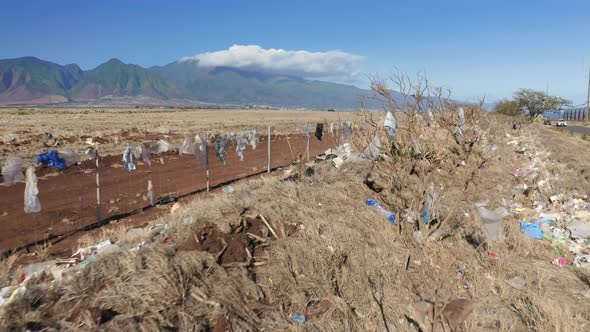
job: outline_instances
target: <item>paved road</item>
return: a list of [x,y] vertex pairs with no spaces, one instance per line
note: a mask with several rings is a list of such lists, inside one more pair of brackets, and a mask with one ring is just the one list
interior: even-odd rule
[[578,133],[586,135],[590,135],[590,128],[586,127],[576,126],[569,126],[567,127],[556,127],[557,129],[564,130],[569,130]]

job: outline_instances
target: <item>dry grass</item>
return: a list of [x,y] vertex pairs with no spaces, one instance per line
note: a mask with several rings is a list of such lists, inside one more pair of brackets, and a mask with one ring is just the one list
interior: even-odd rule
[[[5,307],[0,314],[4,325],[17,329],[28,326],[65,330],[241,330],[430,331],[433,325],[415,323],[420,320],[413,306],[424,300],[446,303],[459,297],[474,301],[474,311],[454,329],[460,331],[581,331],[590,329],[590,300],[582,294],[588,290],[588,275],[568,267],[558,268],[549,263],[556,250],[548,244],[523,237],[516,218],[506,218],[506,239],[500,243],[486,243],[473,203],[488,199],[490,207],[500,205],[503,197],[508,199],[515,180],[508,173],[521,161],[505,144],[505,129],[509,124],[473,110],[467,110],[470,128],[464,132],[467,145],[461,146],[454,142],[451,126],[456,120],[453,114],[437,115],[436,125],[429,127],[410,121],[398,130],[398,144],[385,161],[352,163],[339,170],[325,164],[316,166],[316,173],[299,181],[278,181],[270,177],[236,186],[236,192],[196,200],[157,222],[169,224],[173,244],[163,244],[157,239],[140,251],[118,253],[93,263],[71,279],[42,288],[31,287],[22,298]],[[256,267],[226,268],[216,263],[215,255],[197,251],[175,251],[175,247],[191,239],[194,231],[211,224],[224,232],[236,231],[245,208],[254,209],[268,220],[280,239],[266,239],[269,244],[258,259],[269,264]],[[424,201],[426,188],[432,181],[439,195],[437,219],[431,226],[401,222],[398,226],[389,223],[365,205],[366,197],[378,198],[399,217],[406,208],[419,209]],[[475,124],[476,120],[480,129],[487,130],[487,140],[500,146],[497,155],[487,153]],[[364,183],[367,170],[371,172],[383,189],[379,194],[373,191]],[[121,229],[102,236],[135,243]],[[525,288],[515,289],[506,282],[516,276],[526,280]],[[303,324],[294,323],[288,316],[294,312],[305,314],[309,320]],[[422,155],[413,155],[411,137],[416,138],[422,149]],[[423,241],[417,242],[412,234],[421,227]],[[369,131],[365,138],[357,138],[357,145],[370,140],[373,134]],[[488,257],[487,250],[496,253],[498,258]],[[532,130],[525,135],[536,135]]]
[[292,133],[298,125],[349,120],[358,120],[357,114],[350,112],[337,112],[282,110],[245,110],[163,109],[41,109],[29,110],[22,116],[17,109],[0,109],[0,145],[5,149],[0,149],[0,158],[11,156],[31,157],[47,149],[42,143],[41,135],[46,132],[52,133],[60,144],[58,148],[85,149],[87,146],[81,136],[97,137],[108,141],[101,144],[103,155],[113,153],[119,154],[124,147],[124,142],[132,140],[145,140],[146,134],[156,134],[160,136],[170,133],[181,135],[188,134],[226,132],[256,129],[262,134],[266,133],[267,126],[271,125],[275,133]]

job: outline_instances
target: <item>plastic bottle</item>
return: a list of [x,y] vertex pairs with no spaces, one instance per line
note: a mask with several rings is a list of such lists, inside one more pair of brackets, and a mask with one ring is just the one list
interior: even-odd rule
[[374,207],[372,208],[379,213],[386,219],[390,222],[395,224],[396,222],[394,213],[391,212],[385,209],[375,200],[371,198],[367,198],[366,203],[367,207],[368,206]]

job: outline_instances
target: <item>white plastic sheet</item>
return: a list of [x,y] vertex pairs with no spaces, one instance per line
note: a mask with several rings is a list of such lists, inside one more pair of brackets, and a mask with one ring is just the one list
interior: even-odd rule
[[248,142],[247,138],[242,134],[236,138],[236,151],[240,161],[244,161],[244,151],[246,150],[246,146]]
[[1,172],[2,174],[4,184],[11,185],[16,182],[21,181],[25,179],[23,172],[23,163],[22,158],[18,157],[8,157],[5,162]]
[[41,204],[38,198],[38,193],[39,193],[37,184],[38,182],[35,172],[34,166],[30,165],[26,171],[26,181],[24,195],[24,209],[25,213],[36,213],[41,211]]

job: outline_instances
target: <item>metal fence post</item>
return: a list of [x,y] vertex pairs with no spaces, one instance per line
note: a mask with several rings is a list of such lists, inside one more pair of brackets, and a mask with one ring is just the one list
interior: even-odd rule
[[271,169],[271,126],[268,126],[268,134],[267,141],[268,139],[267,146],[268,146],[267,151],[268,149],[267,156],[267,173],[270,173]]
[[208,154],[209,148],[208,139],[206,136],[205,141],[205,152],[206,172],[206,189],[208,193],[210,190],[210,178],[209,159]]
[[308,163],[310,160],[310,126],[311,125],[307,124],[307,148],[306,146],[307,159]]
[[100,186],[99,165],[99,158],[98,143],[95,143],[95,156],[96,176],[96,189],[97,209],[97,222],[101,222],[101,209],[100,190]]

